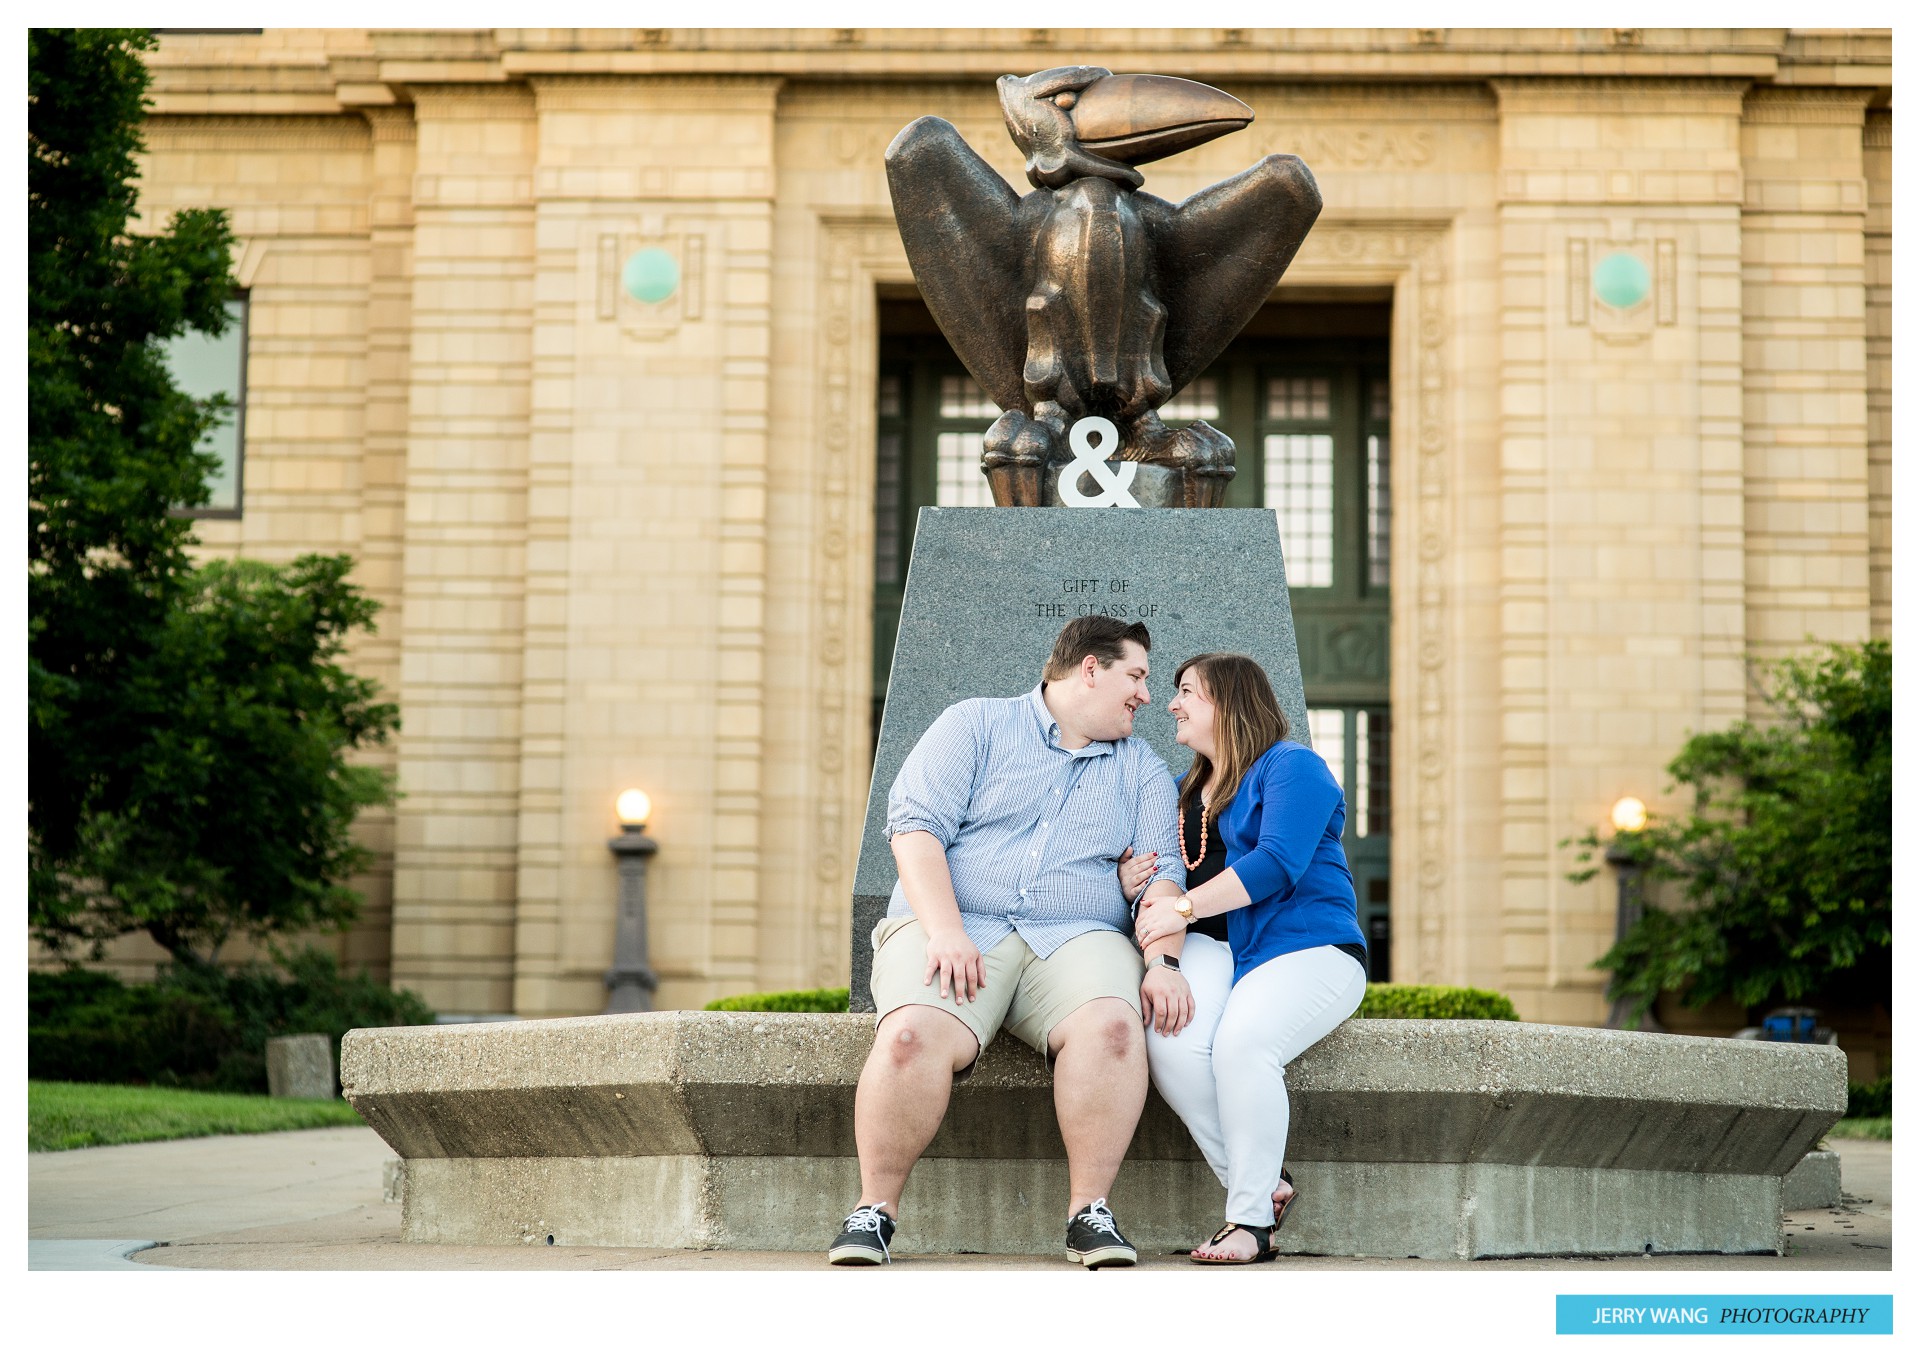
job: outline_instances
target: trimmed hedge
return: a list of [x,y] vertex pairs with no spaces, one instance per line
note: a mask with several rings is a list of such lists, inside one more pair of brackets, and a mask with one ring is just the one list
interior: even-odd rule
[[1509,997],[1496,992],[1468,987],[1403,984],[1369,984],[1355,1018],[1390,1019],[1445,1019],[1521,1021]]
[[[1356,1017],[1369,1018],[1468,1019],[1520,1021],[1508,997],[1489,991],[1462,987],[1380,984],[1369,986]],[[849,1007],[848,987],[748,994],[716,1000],[704,1006],[710,1011],[777,1012],[846,1012]]]
[[391,990],[365,974],[343,975],[331,954],[309,950],[287,959],[284,972],[258,964],[231,969],[166,966],[152,984],[130,985],[99,971],[29,972],[28,1073],[34,1079],[98,1083],[129,1083],[253,1093],[266,1093],[265,1043],[271,1036],[326,1033],[337,1063],[340,1038],[351,1028],[432,1023],[433,1011],[412,992]]
[[707,1011],[774,1012],[848,1012],[850,1005],[848,986],[819,989],[746,994],[715,1000],[704,1006]]
[[1867,1118],[1892,1117],[1891,1077],[1890,1073],[1870,1082],[1851,1082],[1848,1086],[1848,1098],[1845,1116],[1849,1118]]

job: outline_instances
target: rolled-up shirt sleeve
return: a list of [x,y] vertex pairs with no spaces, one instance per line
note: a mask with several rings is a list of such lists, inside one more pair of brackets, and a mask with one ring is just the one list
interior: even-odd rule
[[1230,865],[1255,905],[1287,897],[1307,868],[1341,798],[1341,789],[1321,756],[1308,752],[1269,755],[1261,769],[1261,819],[1256,847]]
[[906,757],[888,795],[887,836],[925,830],[950,849],[967,815],[984,747],[984,731],[977,712],[963,703],[948,708],[937,718]]
[[1142,757],[1143,766],[1138,794],[1138,817],[1132,846],[1136,857],[1150,852],[1158,854],[1160,866],[1154,881],[1171,881],[1183,888],[1187,883],[1180,851],[1178,832],[1178,793],[1169,770],[1156,754],[1147,754]]

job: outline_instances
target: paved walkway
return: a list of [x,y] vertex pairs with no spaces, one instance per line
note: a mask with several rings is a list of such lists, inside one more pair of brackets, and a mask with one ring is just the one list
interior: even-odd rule
[[[815,1270],[823,1260],[813,1253],[704,1252],[556,1247],[469,1247],[405,1244],[399,1238],[400,1207],[381,1200],[382,1164],[395,1155],[370,1129],[349,1127],[251,1136],[228,1136],[29,1155],[29,1269],[453,1270],[481,1269]],[[1259,1270],[1335,1269],[1504,1270],[1550,1267],[1597,1269],[1616,1262],[1639,1271],[1891,1271],[1892,1262],[1891,1144],[1877,1141],[1837,1141],[1832,1146],[1842,1157],[1844,1203],[1834,1210],[1799,1212],[1785,1217],[1790,1249],[1785,1257],[1677,1256],[1506,1260],[1477,1262],[1291,1257]],[[901,1260],[919,1269],[1068,1270],[1060,1259],[969,1255]],[[1181,1255],[1151,1254],[1142,1266],[1185,1268]]]

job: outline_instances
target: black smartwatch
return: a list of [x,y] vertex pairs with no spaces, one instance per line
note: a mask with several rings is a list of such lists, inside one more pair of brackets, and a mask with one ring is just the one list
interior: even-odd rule
[[1158,954],[1146,963],[1146,969],[1150,970],[1156,966],[1163,966],[1167,969],[1176,972],[1181,970],[1178,958],[1167,954]]

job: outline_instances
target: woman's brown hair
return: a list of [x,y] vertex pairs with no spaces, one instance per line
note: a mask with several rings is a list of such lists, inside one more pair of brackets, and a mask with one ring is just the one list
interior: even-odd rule
[[1175,687],[1189,671],[1194,673],[1215,710],[1214,733],[1218,763],[1195,750],[1193,763],[1181,786],[1179,804],[1182,814],[1199,801],[1202,790],[1207,790],[1206,817],[1217,820],[1235,795],[1245,774],[1262,754],[1287,735],[1289,727],[1264,670],[1249,657],[1231,653],[1204,653],[1185,660],[1175,673]]

